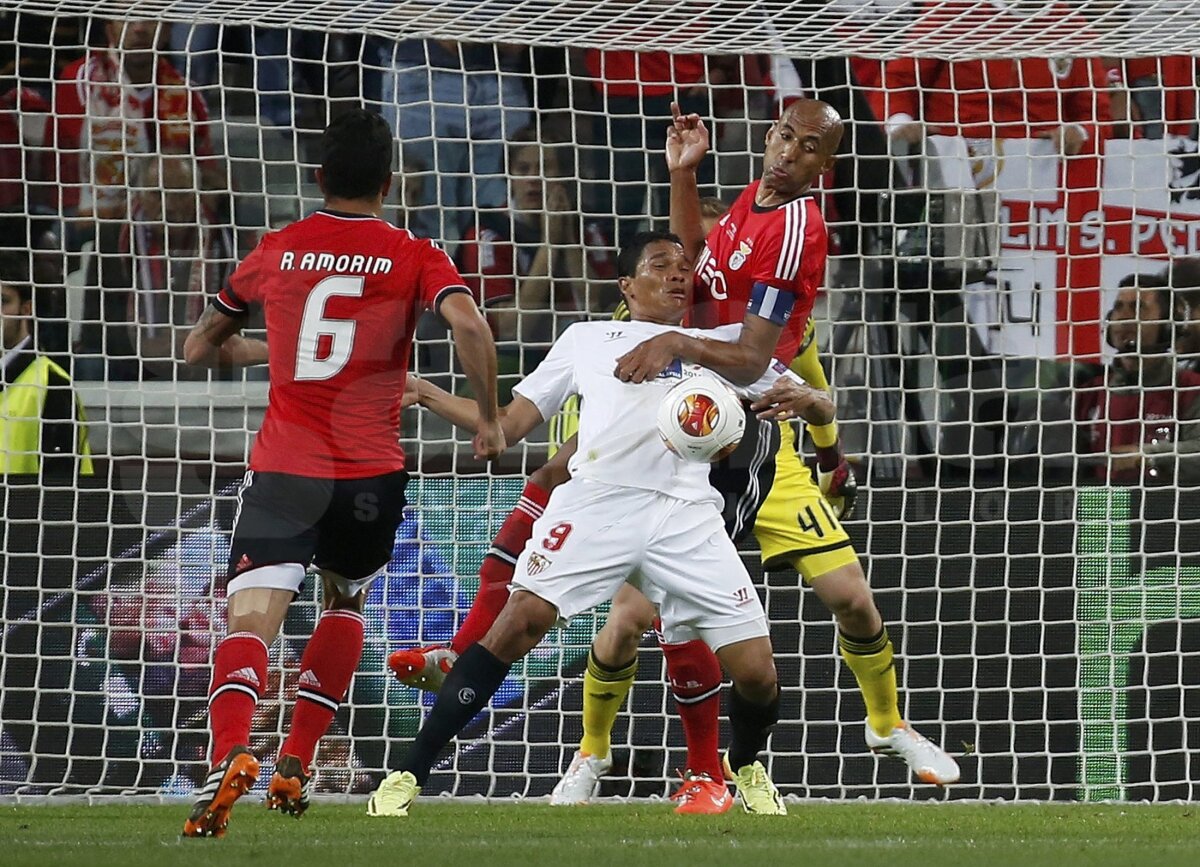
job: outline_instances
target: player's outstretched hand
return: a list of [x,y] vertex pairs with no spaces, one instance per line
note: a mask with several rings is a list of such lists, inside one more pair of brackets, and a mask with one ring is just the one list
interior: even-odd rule
[[698,114],[683,114],[677,102],[672,102],[671,106],[673,121],[666,131],[666,160],[669,171],[682,170],[696,170],[707,153],[710,146],[709,132]]
[[474,453],[476,458],[482,460],[490,460],[499,456],[507,446],[506,439],[499,420],[489,423],[481,424],[479,431],[473,440]]
[[778,420],[800,419],[815,425],[824,425],[833,421],[835,413],[832,400],[826,392],[785,376],[776,381],[751,407],[761,419]]
[[617,359],[617,366],[613,374],[623,382],[642,383],[653,379],[665,370],[678,357],[679,352],[674,340],[675,334],[660,334],[641,343]]

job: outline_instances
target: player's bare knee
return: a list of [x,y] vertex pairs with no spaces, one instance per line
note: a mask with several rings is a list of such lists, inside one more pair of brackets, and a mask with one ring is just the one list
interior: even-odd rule
[[755,704],[766,704],[772,701],[778,693],[778,681],[774,667],[772,664],[767,671],[743,671],[740,677],[732,677],[734,686],[743,697]]
[[877,633],[882,627],[882,619],[869,589],[864,586],[863,592],[854,594],[846,598],[834,611],[839,628],[846,634],[857,637],[869,637]]
[[610,617],[597,635],[593,643],[593,654],[600,663],[612,667],[620,666],[630,661],[637,655],[644,629],[639,631],[628,621],[617,620]]
[[657,612],[655,606],[639,591],[629,585],[625,585],[616,595],[606,626],[611,623],[624,637],[632,637],[640,642],[640,638],[653,625]]
[[359,589],[355,588],[356,592],[350,592],[350,588],[344,587],[344,579],[340,581],[331,573],[322,573],[323,592],[322,599],[323,610],[327,611],[336,610],[349,610],[362,613],[368,588]]
[[512,662],[522,657],[537,644],[557,621],[558,611],[552,604],[530,592],[519,590],[512,594],[496,621],[480,643],[501,660]]
[[778,692],[778,678],[773,656],[773,651],[769,640],[765,637],[743,641],[721,648],[717,653],[720,662],[740,693],[750,701],[761,704],[771,701]]

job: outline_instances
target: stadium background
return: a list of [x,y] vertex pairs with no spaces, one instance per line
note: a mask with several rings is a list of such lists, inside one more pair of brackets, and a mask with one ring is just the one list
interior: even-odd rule
[[[1008,280],[975,280],[930,247],[903,247],[898,230],[935,225],[928,211],[879,218],[873,241],[852,253],[847,214],[832,218],[838,243],[820,330],[831,350],[844,437],[867,482],[850,529],[898,648],[908,717],[962,758],[964,782],[947,793],[912,787],[900,765],[881,764],[861,747],[861,702],[837,659],[832,624],[813,596],[799,591],[794,576],[757,574],[772,616],[785,694],[783,719],[772,743],[772,774],[788,794],[1091,800],[1199,798],[1200,593],[1193,491],[1176,487],[1099,487],[1075,449],[1071,420],[1051,410],[1069,394],[1071,365],[1107,362],[1100,335],[1117,280],[1132,269],[1197,252],[1189,137],[1107,141],[1105,152],[1072,164],[1081,185],[1045,171],[1045,156],[1010,154],[991,258]],[[212,580],[227,551],[233,489],[266,394],[263,381],[110,383],[78,376],[77,387],[89,414],[98,474],[61,489],[9,477],[4,488],[4,694],[0,738],[0,793],[189,792],[201,770],[207,661],[222,620]],[[386,578],[371,593],[367,650],[352,693],[319,760],[322,791],[363,792],[386,763],[390,740],[412,735],[425,699],[383,676],[385,652],[397,645],[442,640],[470,601],[477,562],[544,445],[525,446],[489,473],[463,457],[462,440],[424,416],[405,418],[405,443],[422,472]],[[597,620],[587,616],[549,639],[517,673],[433,783],[457,794],[546,794],[578,734],[578,672]],[[863,4],[781,4],[772,36],[730,29],[719,8],[705,32],[671,28],[688,4],[617,4],[656,26],[611,38],[603,47],[783,52],[803,59],[895,55],[906,4],[880,4],[881,18],[863,22]],[[537,18],[530,4],[415,4],[429,15],[403,24],[378,4],[282,4],[229,11],[229,20],[333,33],[311,16],[326,12],[349,32],[498,41],[484,6],[511,11],[539,46],[600,44],[581,11]],[[308,159],[311,130],[274,127],[227,111],[214,136],[230,167],[233,206],[227,217],[242,253],[247,229],[292,218],[316,204],[300,166]],[[629,714],[618,721],[618,771],[605,787],[607,794],[664,794],[682,757],[682,738],[660,679],[660,656],[647,643]],[[1137,42],[1105,31],[1102,4],[1090,4],[1097,30],[1070,43],[1004,46],[1031,53],[1135,56],[1147,35],[1188,32],[1167,4],[1130,4],[1142,27]],[[279,697],[294,694],[295,661],[316,607],[305,597],[273,652],[273,694],[257,718],[268,754],[281,725]],[[718,185],[726,195],[745,183],[765,120],[747,100],[740,116],[724,117]],[[62,254],[74,281],[43,321],[71,332],[86,321],[87,271],[75,250]],[[196,3],[107,3],[101,13],[153,12],[165,21],[213,11]],[[451,361],[433,330],[417,363],[426,373],[448,377]],[[12,3],[0,3],[12,28],[7,47],[17,59],[46,47],[22,42]],[[83,14],[82,3],[22,3],[21,14]],[[854,153],[853,192],[891,195],[865,186],[871,163]],[[986,53],[989,45],[946,42],[924,49]],[[226,108],[254,93],[244,81],[228,85]],[[533,360],[511,343],[512,374]],[[33,212],[25,198],[14,213],[46,220],[63,216]],[[1125,228],[1099,237],[1084,230],[1096,222]],[[570,67],[559,76],[575,90],[582,82]],[[596,180],[575,167],[578,189]],[[39,150],[22,140],[15,147],[24,157]],[[870,121],[853,117],[861,137]]]

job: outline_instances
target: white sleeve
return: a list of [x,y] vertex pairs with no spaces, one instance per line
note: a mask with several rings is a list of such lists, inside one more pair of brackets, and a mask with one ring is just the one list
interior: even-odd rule
[[550,351],[535,370],[514,386],[513,392],[534,403],[541,413],[543,420],[547,420],[557,413],[566,399],[576,391],[575,373],[575,328],[566,329],[553,345]]
[[805,381],[777,359],[772,359],[763,375],[756,382],[746,386],[732,386],[741,397],[752,400],[759,398],[776,382],[782,378],[789,378],[800,384],[805,384]]

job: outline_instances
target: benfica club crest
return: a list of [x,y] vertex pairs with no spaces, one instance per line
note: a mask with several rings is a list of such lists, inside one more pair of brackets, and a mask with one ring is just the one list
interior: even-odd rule
[[541,573],[552,564],[550,560],[541,554],[535,552],[530,554],[527,565],[527,574],[530,576],[535,576]]
[[729,258],[728,265],[730,270],[735,271],[741,268],[745,263],[752,250],[751,242],[747,239],[741,241],[737,250]]

